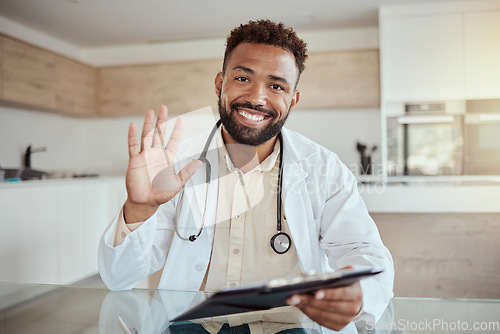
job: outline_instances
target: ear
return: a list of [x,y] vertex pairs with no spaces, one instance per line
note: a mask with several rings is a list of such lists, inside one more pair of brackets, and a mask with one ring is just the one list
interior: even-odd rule
[[219,96],[220,93],[222,88],[223,80],[223,76],[222,72],[220,72],[216,75],[215,80],[215,91],[217,96]]
[[295,90],[293,94],[291,103],[290,107],[290,111],[292,111],[295,106],[298,102],[300,97],[300,92],[297,90]]

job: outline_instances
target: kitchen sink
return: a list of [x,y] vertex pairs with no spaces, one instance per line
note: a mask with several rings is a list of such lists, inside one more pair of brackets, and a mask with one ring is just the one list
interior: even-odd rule
[[44,178],[46,172],[33,169],[29,168],[13,168],[9,169],[2,169],[5,173],[4,178],[7,179],[14,179],[29,180],[40,179]]

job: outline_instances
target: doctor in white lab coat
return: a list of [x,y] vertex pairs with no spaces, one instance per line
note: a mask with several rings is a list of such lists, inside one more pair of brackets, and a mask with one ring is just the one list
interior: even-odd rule
[[[286,47],[273,45],[267,42],[241,41],[232,45],[229,35],[228,42],[233,48],[226,52],[223,70],[216,77],[216,92],[219,97],[219,111],[223,120],[222,134],[225,144],[241,143],[227,130],[233,124],[255,130],[280,124],[283,142],[283,177],[282,200],[283,209],[302,273],[331,271],[349,266],[357,268],[376,266],[385,270],[382,274],[345,288],[327,289],[317,292],[315,296],[295,296],[288,301],[321,325],[339,331],[356,317],[369,317],[376,320],[383,313],[392,296],[394,271],[391,255],[382,243],[377,229],[358,192],[356,179],[335,154],[294,132],[281,127],[299,99],[299,92],[295,89],[303,67],[297,66],[297,56]],[[207,187],[205,177],[206,165],[197,160],[184,163],[200,154],[208,137],[208,131],[182,144],[178,143],[183,121],[178,121],[164,152],[162,135],[167,117],[166,107],[162,106],[155,124],[153,110],[146,114],[140,151],[136,142],[136,130],[134,124],[129,128],[129,146],[130,160],[127,176],[128,199],[122,211],[104,232],[99,248],[99,266],[101,277],[111,290],[131,289],[149,275],[163,268],[159,289],[200,290],[210,263],[216,222],[219,160],[216,155],[206,155],[211,166],[212,180]],[[257,164],[272,152],[277,137],[275,133],[271,138],[254,146],[256,150]],[[175,234],[176,229],[187,235],[201,233],[194,242],[181,239]],[[181,212],[176,212],[179,200],[179,190],[186,184]],[[208,149],[217,153],[215,135],[209,143]],[[270,25],[269,21],[259,21],[248,25]],[[176,161],[175,170],[170,161]],[[129,229],[123,230],[124,221]]]

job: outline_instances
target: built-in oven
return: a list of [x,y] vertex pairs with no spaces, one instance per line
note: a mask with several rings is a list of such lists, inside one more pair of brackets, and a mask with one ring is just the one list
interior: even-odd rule
[[464,173],[464,125],[465,101],[451,101],[445,102],[394,104],[387,106],[387,170],[389,176],[410,175],[460,175]]
[[473,100],[467,101],[467,113],[465,116],[465,136],[466,140],[464,165],[466,174],[475,175],[500,175],[500,100]]

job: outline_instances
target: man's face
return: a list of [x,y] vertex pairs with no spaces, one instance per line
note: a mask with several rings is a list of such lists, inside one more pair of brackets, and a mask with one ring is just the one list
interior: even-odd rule
[[278,47],[252,43],[242,43],[235,48],[230,55],[226,65],[225,74],[219,73],[216,78],[216,92],[219,97],[219,112],[224,127],[232,138],[239,143],[253,146],[257,146],[266,142],[275,137],[280,131],[289,113],[299,99],[299,92],[294,90],[298,75],[293,54]]

